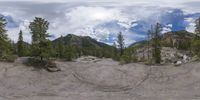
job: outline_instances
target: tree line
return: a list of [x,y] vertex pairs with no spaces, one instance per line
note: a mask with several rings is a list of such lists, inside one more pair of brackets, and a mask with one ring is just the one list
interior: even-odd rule
[[[5,27],[6,27],[6,20],[2,17],[0,17],[0,59],[7,59],[15,54],[16,54],[20,57],[27,56],[29,56],[37,58],[41,60],[48,59],[52,57],[57,57],[63,59],[69,60],[70,61],[74,58],[81,57],[79,56],[86,55],[91,55],[99,57],[107,57],[112,58],[123,63],[137,62],[137,58],[134,54],[137,48],[127,47],[129,48],[125,48],[124,37],[121,31],[117,37],[117,41],[113,43],[112,49],[108,51],[106,51],[96,47],[88,47],[88,49],[82,49],[78,47],[71,45],[64,45],[64,43],[63,36],[61,36],[57,44],[56,43],[56,47],[52,45],[52,41],[49,40],[50,34],[46,31],[48,31],[49,25],[50,23],[45,19],[37,17],[31,22],[30,23],[29,27],[32,38],[32,41],[30,46],[25,43],[23,39],[23,33],[20,29],[17,45],[18,46],[12,46],[15,44],[7,37],[6,33],[7,31]],[[157,24],[151,26],[147,33],[148,51],[148,56],[149,62],[160,63],[161,61],[161,51],[162,47],[161,42],[162,33],[161,35],[162,29],[162,25],[158,23],[155,23]],[[192,40],[191,44],[192,52],[200,57],[200,18],[199,18],[195,21],[196,25],[195,34],[196,34],[195,38]],[[151,48],[152,48],[151,52],[149,52],[150,47]],[[87,41],[84,45],[88,45]],[[151,56],[152,58],[149,57]]]

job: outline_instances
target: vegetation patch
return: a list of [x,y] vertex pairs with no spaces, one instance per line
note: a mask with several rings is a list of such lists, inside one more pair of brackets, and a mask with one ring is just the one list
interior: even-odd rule
[[60,71],[62,70],[57,67],[55,62],[51,60],[41,60],[38,58],[28,58],[27,61],[24,62],[25,65],[35,67],[33,68],[40,69],[44,69],[50,72],[55,72]]
[[17,60],[17,55],[4,55],[6,56],[2,56],[0,59],[0,61],[11,62],[15,62],[16,58]]

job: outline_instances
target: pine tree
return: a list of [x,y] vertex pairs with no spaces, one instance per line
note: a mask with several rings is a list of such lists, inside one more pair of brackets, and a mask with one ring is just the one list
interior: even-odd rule
[[7,39],[7,35],[6,34],[7,30],[5,29],[6,25],[7,24],[5,19],[2,17],[0,17],[0,39],[6,41]]
[[64,54],[64,43],[63,36],[61,36],[58,43],[58,54],[60,58],[63,58]]
[[20,30],[19,34],[18,43],[18,50],[17,48],[18,52],[18,56],[20,57],[24,56],[24,49],[23,38],[23,34],[21,30]]
[[161,40],[161,34],[162,28],[161,24],[157,23],[153,28],[152,26],[151,32],[153,43],[152,44],[153,48],[152,52],[152,56],[154,59],[155,63],[160,63],[161,61],[161,42],[160,44]]
[[34,21],[30,23],[29,27],[31,31],[32,37],[32,54],[33,56],[40,57],[41,60],[46,57],[46,59],[49,55],[49,50],[48,50],[50,47],[50,43],[49,43],[50,41],[46,38],[49,36],[47,32],[49,24],[49,22],[42,18],[36,17],[35,17]]
[[64,52],[66,60],[68,61],[72,61],[74,57],[74,47],[72,45],[68,45],[67,47],[66,45],[65,54]]
[[2,17],[0,17],[0,57],[4,56],[4,54],[5,56],[8,51],[9,44],[8,43],[8,39],[6,34],[7,30],[5,29],[6,25],[7,24],[5,19]]
[[125,46],[124,42],[124,38],[121,32],[118,34],[118,39],[117,43],[118,41],[118,46],[120,50],[120,56],[124,55],[123,54],[123,52],[125,47],[124,44]]

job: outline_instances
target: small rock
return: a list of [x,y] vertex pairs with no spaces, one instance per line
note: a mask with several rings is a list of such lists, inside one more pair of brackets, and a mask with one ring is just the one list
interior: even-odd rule
[[52,72],[56,72],[61,71],[61,69],[56,67],[52,68],[48,67],[47,70],[47,71]]
[[189,62],[189,57],[186,55],[184,55],[183,58],[183,62],[185,63]]
[[182,61],[176,61],[175,64],[175,66],[180,66],[182,63]]

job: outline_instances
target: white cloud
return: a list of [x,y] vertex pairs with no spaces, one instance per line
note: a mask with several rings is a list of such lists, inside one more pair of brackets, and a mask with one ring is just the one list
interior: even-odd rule
[[187,31],[190,32],[194,32],[195,30],[195,19],[191,18],[187,18],[185,19],[189,24],[186,28]]
[[23,32],[23,38],[26,42],[31,43],[31,37],[28,26],[29,26],[29,21],[28,20],[24,20],[24,21],[20,23],[19,27],[13,28],[7,28],[8,32],[7,31],[8,37],[12,38],[10,39],[14,41],[14,42],[18,41],[18,34],[21,29]]
[[[128,44],[135,41],[132,37],[144,38],[144,34],[134,34],[134,32],[130,32],[129,27],[137,27],[138,25],[137,21],[143,20],[150,23],[154,23],[159,21],[161,16],[163,12],[169,12],[175,8],[179,8],[185,11],[185,14],[190,13],[194,13],[199,12],[200,6],[194,5],[200,1],[198,0],[154,0],[122,0],[108,0],[104,2],[97,0],[29,0],[23,1],[19,0],[8,0],[15,2],[13,3],[9,2],[4,4],[2,2],[0,5],[0,14],[9,15],[21,21],[19,27],[15,28],[9,28],[8,35],[9,33],[9,37],[16,41],[18,37],[18,34],[20,29],[24,31],[24,40],[31,42],[31,37],[28,29],[29,21],[32,21],[35,16],[41,16],[47,19],[50,23],[49,32],[57,37],[71,33],[78,35],[90,36],[100,41],[103,40],[109,40],[109,35],[116,36],[121,30],[127,39],[126,42]],[[189,25],[186,30],[192,31],[194,27],[194,23],[192,21],[188,21]],[[173,25],[169,23],[164,30],[168,32]],[[0,0],[1,1],[9,1],[7,0]],[[18,3],[17,1],[22,1]],[[146,29],[147,27],[143,27]]]
[[172,31],[171,28],[165,27],[163,27],[162,34],[164,34],[164,33]]
[[172,24],[168,24],[167,27],[172,28],[173,25]]
[[116,9],[110,9],[102,7],[86,7],[83,6],[75,8],[69,12],[66,13],[66,17],[68,18],[70,24],[76,24],[76,25],[72,27],[80,27],[86,25],[95,25],[107,22],[114,20],[118,20],[119,22],[120,23],[129,24],[129,21],[131,21],[127,18],[125,17],[129,17],[124,15],[123,15],[120,10]]
[[[91,7],[82,6],[74,8],[72,10],[65,13],[66,17],[65,22],[70,26],[67,26],[67,28],[64,28],[57,23],[59,25],[57,25],[54,22],[53,25],[54,26],[58,26],[61,28],[58,28],[63,31],[63,29],[65,29],[65,31],[68,32],[64,34],[70,33],[77,34],[75,35],[90,36],[98,40],[108,38],[111,33],[115,33],[115,34],[119,33],[120,30],[116,28],[112,28],[111,30],[110,26],[105,27],[101,27],[102,24],[103,26],[106,22],[107,23],[114,21],[117,21],[116,25],[117,24],[122,27],[126,29],[130,28],[131,26],[132,19],[127,17],[129,17],[129,16],[121,12],[121,10],[114,8],[95,7]],[[65,26],[66,27],[66,24]]]

